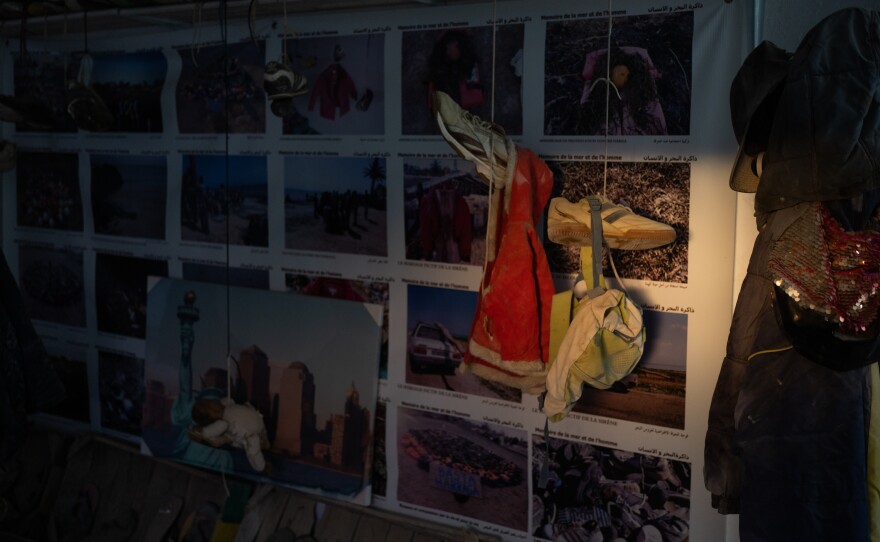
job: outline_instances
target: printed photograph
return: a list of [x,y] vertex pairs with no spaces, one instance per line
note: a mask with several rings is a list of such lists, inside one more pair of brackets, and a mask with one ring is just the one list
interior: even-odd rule
[[[406,31],[402,33],[401,98],[402,135],[440,135],[431,107],[433,91],[442,91],[449,95],[465,110],[487,121],[493,118],[492,107],[494,103],[494,122],[502,126],[508,135],[522,134],[522,92],[524,25],[520,24],[498,25],[495,30],[489,26],[423,31]],[[493,50],[496,58],[493,73]],[[495,93],[493,101],[493,76]]]
[[464,291],[415,285],[407,285],[407,340],[406,383],[468,394],[519,402],[522,396],[520,390],[494,381],[484,379],[471,373],[460,374],[458,370],[467,349],[470,331],[477,302],[477,292]]
[[[181,72],[176,91],[176,105],[179,134],[265,133],[266,101],[263,86],[263,76],[265,65],[264,47],[247,42],[177,49],[181,60]],[[229,121],[227,126],[227,108]]]
[[97,253],[95,265],[95,286],[97,325],[99,331],[109,333],[142,339],[146,338],[147,296],[148,277],[153,276],[164,277],[168,275],[168,262],[141,258]]
[[[161,133],[163,129],[161,102],[161,96],[167,73],[167,61],[161,50],[132,53],[106,54],[89,54],[86,58],[81,55],[68,68],[68,80],[75,81],[93,89],[103,101],[113,116],[114,124],[109,128],[109,132]],[[83,64],[84,57],[87,63]]]
[[[603,272],[604,276],[614,276],[608,261],[608,253],[612,254],[617,272],[621,278],[687,284],[688,278],[690,180],[692,172],[688,163],[617,162],[608,164],[606,200],[626,208],[636,215],[670,226],[675,230],[676,238],[672,243],[656,248],[644,250],[604,250]],[[547,162],[555,179],[552,197],[563,197],[570,202],[577,203],[589,195],[603,193],[603,163],[588,161]],[[580,268],[580,247],[562,245],[551,242],[545,233],[544,249],[552,272],[576,274]],[[578,220],[589,221],[589,213],[585,213]]]
[[78,171],[78,155],[73,153],[18,152],[16,168],[17,220],[18,226],[83,232],[83,208]]
[[384,33],[379,33],[321,38],[287,39],[287,49],[291,70],[307,79],[307,93],[293,99],[293,109],[283,117],[283,134],[288,135],[323,134],[384,135],[385,99]]
[[663,135],[678,136],[690,134],[692,70],[692,47],[694,28],[693,10],[675,13],[613,17],[609,51],[608,18],[598,18],[548,22],[546,28],[544,90],[544,134],[597,136],[607,134],[617,136]]
[[528,530],[528,438],[525,431],[495,424],[402,407],[398,407],[397,449],[398,477],[397,497],[400,501],[522,531]]
[[384,158],[286,156],[284,160],[285,198],[285,248],[289,249],[387,256],[387,227],[386,162]]
[[[691,463],[670,458],[656,450],[627,451],[552,437],[548,440],[534,434],[532,444],[532,535],[540,539],[550,540],[686,542],[689,538],[691,475]],[[546,467],[549,477],[543,488],[540,483],[541,473]]]
[[43,246],[22,244],[19,248],[19,278],[23,302],[30,317],[34,319],[68,326],[86,327],[86,316],[84,282],[83,252],[49,248]]
[[65,388],[66,396],[60,403],[43,411],[47,414],[86,424],[90,424],[90,408],[88,375],[85,348],[69,347],[58,344],[53,341],[44,341],[52,366]]
[[190,281],[218,284],[250,288],[269,289],[269,274],[268,270],[231,267],[220,265],[215,265],[184,262],[182,266],[183,270],[183,279]]
[[103,428],[130,434],[136,436],[140,436],[145,394],[144,381],[144,360],[127,354],[98,350],[98,370],[101,422]]
[[455,263],[464,263],[481,266],[485,257],[485,239],[488,215],[488,187],[477,174],[473,163],[463,159],[404,159],[404,207],[406,254],[407,259]]
[[167,185],[167,158],[163,156],[103,155],[90,155],[91,177],[91,200],[95,234],[163,240],[165,236]]
[[649,310],[643,310],[643,320],[646,333],[645,349],[642,357],[632,372],[605,391],[583,385],[582,394],[572,411],[676,429],[685,429],[685,413],[688,315]]
[[[377,399],[377,374],[382,312],[381,306],[277,292],[167,279],[155,281],[149,292],[146,379],[148,392],[144,413],[143,440],[150,454],[253,479],[279,483],[308,491],[319,491],[362,504],[369,504],[374,412]],[[226,337],[226,329],[233,329],[233,336]]]
[[389,335],[388,331],[389,317],[390,291],[388,282],[367,281],[330,277],[321,277],[287,273],[285,279],[287,290],[293,293],[364,303],[371,303],[383,306],[383,313],[379,371],[379,379],[388,379],[388,343]]
[[24,105],[24,122],[16,122],[16,132],[26,132],[76,133],[77,129],[76,123],[67,111],[68,102],[66,68],[71,63],[66,53],[28,51],[25,55],[14,54],[14,93],[17,105]]
[[183,171],[181,187],[181,240],[220,244],[228,244],[261,247],[268,247],[268,187],[267,160],[265,156],[215,155],[184,155],[183,160]]

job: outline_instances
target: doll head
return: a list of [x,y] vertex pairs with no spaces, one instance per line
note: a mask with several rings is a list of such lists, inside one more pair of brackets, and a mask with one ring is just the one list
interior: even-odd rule
[[224,407],[220,402],[209,399],[199,399],[194,405],[191,412],[193,421],[200,426],[204,426],[214,422],[223,419]]
[[629,78],[630,70],[625,64],[616,64],[611,71],[611,80],[612,82],[618,90],[622,90],[626,85]]

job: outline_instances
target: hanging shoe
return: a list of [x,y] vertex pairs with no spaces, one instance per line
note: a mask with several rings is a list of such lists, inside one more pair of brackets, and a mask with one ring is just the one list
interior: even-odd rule
[[507,137],[503,127],[495,123],[484,121],[465,110],[446,93],[434,91],[432,102],[432,110],[439,128],[444,138],[461,157],[472,162],[476,167],[478,173],[488,182],[494,181],[506,186],[512,176],[513,165],[515,161],[515,147]]
[[373,91],[368,87],[356,103],[356,108],[360,111],[364,112],[368,110],[373,100],[374,96]]
[[67,109],[69,114],[74,120],[79,128],[86,131],[101,132],[110,130],[114,123],[114,117],[101,97],[92,89],[77,82],[72,82],[69,87],[68,92],[71,97]]
[[307,79],[303,76],[296,73],[287,65],[282,62],[276,61],[271,61],[265,65],[263,80],[263,87],[270,101],[278,99],[291,98],[302,95],[307,94]]
[[[636,214],[628,207],[613,203],[599,196],[601,202],[602,230],[604,244],[610,248],[626,250],[643,250],[663,246],[675,240],[676,232],[671,226]],[[584,198],[575,204],[562,197],[557,197],[552,199],[549,205],[547,234],[549,239],[558,244],[570,246],[591,246],[591,213],[588,201]]]

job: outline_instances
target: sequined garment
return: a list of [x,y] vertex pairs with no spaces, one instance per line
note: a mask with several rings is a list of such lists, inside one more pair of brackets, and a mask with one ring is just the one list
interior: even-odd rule
[[822,203],[813,203],[775,242],[770,255],[769,268],[775,284],[780,287],[803,308],[818,312],[828,321],[837,324],[842,332],[859,337],[877,332],[872,326],[880,309],[880,296],[877,289],[880,284],[880,233],[873,231],[845,231]]

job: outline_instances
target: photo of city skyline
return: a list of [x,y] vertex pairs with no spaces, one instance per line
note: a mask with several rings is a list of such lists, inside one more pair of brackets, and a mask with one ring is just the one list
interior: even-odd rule
[[[326,494],[365,504],[370,500],[369,474],[372,451],[372,426],[376,397],[382,312],[382,306],[242,288],[230,288],[228,311],[226,286],[160,278],[148,293],[148,327],[143,428],[144,446],[150,454],[210,468]],[[237,442],[231,429],[220,445],[193,437],[200,427],[193,407],[205,401],[258,411],[265,429],[260,452],[267,466],[257,471],[254,451]],[[234,329],[233,336],[226,337],[226,329]],[[232,325],[227,328],[227,314]]]

